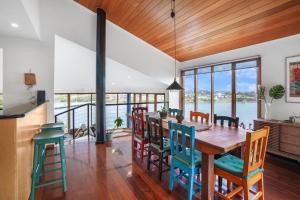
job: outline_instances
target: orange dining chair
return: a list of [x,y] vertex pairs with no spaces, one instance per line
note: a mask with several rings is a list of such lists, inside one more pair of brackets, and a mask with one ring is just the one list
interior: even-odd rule
[[209,115],[208,113],[196,112],[190,111],[190,121],[193,122],[199,122],[199,118],[202,124],[203,123],[204,123],[205,120],[205,123],[209,123]]
[[[253,200],[254,199],[264,200],[264,183],[263,178],[265,155],[266,153],[268,137],[270,128],[265,126],[264,128],[253,132],[248,132],[246,138],[246,145],[245,149],[244,160],[230,154],[225,155],[215,161],[215,168],[214,172],[216,176],[222,177],[233,183],[238,186],[231,191],[227,191],[229,193],[225,194],[215,190],[215,194],[222,199],[226,200],[233,199],[231,198],[240,192],[244,190],[244,200],[250,200],[250,193],[254,194]],[[256,192],[252,191],[251,188],[256,182],[258,185],[258,191]]]

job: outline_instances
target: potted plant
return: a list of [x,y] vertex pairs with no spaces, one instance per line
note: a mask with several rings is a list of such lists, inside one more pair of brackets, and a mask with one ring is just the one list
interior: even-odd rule
[[258,97],[259,99],[264,101],[265,103],[265,113],[264,118],[266,119],[270,119],[270,116],[271,106],[274,99],[280,99],[284,96],[285,92],[285,88],[282,85],[278,84],[279,85],[274,85],[274,86],[270,88],[269,93],[269,97],[271,98],[269,102],[267,100],[265,94],[266,88],[263,86],[259,85],[258,88]]
[[118,117],[117,117],[114,122],[115,126],[113,129],[107,130],[106,131],[106,141],[111,141],[112,139],[112,134],[123,125],[123,121],[124,122],[122,118]]
[[161,110],[162,111],[158,111],[161,119],[166,119],[168,115],[168,110],[164,105]]

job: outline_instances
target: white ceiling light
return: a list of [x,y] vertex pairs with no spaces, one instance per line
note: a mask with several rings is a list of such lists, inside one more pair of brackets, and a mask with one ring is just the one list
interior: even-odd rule
[[11,23],[10,25],[12,26],[10,27],[17,28],[20,26],[16,23]]

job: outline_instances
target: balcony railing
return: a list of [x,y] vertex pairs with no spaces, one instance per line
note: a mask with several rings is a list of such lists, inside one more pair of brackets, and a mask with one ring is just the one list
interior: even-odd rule
[[[84,103],[86,104],[79,105],[66,110],[55,115],[55,122],[63,122],[65,125],[65,132],[71,134],[73,139],[83,136],[94,136],[95,125],[96,119],[96,104],[92,103]],[[121,128],[130,128],[131,126],[130,121],[127,114],[131,113],[132,107],[145,107],[143,106],[152,107],[157,107],[157,105],[162,105],[168,107],[168,102],[158,102],[128,103],[106,104],[106,129],[110,129],[114,128],[114,121],[117,117],[121,117],[125,123]],[[81,131],[79,134],[79,130]]]

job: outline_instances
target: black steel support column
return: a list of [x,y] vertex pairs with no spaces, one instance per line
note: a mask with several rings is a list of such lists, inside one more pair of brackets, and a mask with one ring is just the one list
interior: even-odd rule
[[99,8],[97,10],[97,30],[96,35],[97,33],[96,48],[96,144],[103,143],[105,142],[105,131],[106,129],[105,124],[106,126],[105,119],[105,65],[106,53],[105,55],[106,47],[106,15],[105,11]]

